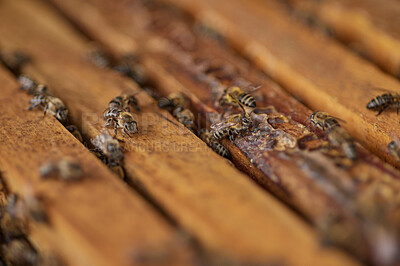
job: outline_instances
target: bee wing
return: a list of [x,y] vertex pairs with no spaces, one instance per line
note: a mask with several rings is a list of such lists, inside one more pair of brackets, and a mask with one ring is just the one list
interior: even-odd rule
[[346,121],[340,118],[334,116],[330,116],[333,118],[341,122],[346,123]]
[[236,123],[228,122],[224,121],[224,122],[217,123],[212,125],[211,126],[210,128],[215,131],[216,130],[218,130],[234,126],[235,124],[236,126]]
[[256,86],[252,85],[247,86],[244,90],[246,93],[251,93],[257,90],[263,86],[261,85],[254,85]]

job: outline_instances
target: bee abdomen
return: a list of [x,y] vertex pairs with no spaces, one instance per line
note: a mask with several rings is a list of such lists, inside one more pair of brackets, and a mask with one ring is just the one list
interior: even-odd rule
[[335,127],[340,127],[340,125],[336,119],[332,118],[328,118],[325,122],[325,126],[326,128],[331,129]]
[[158,102],[158,107],[161,108],[165,108],[173,106],[173,105],[172,101],[168,98],[167,97],[163,97],[159,99]]
[[239,98],[239,102],[246,106],[253,108],[257,107],[256,106],[256,102],[253,96],[249,94],[245,93],[241,94]]
[[230,159],[230,154],[227,148],[226,148],[221,144],[217,142],[213,142],[211,146],[214,151],[219,155],[225,158]]
[[385,94],[378,96],[370,101],[367,105],[367,109],[374,109],[384,106],[382,105],[386,105],[394,103],[396,99],[392,94]]
[[221,129],[223,130],[218,130],[213,133],[213,137],[216,141],[217,140],[221,139],[225,137],[229,134],[229,130],[227,129]]

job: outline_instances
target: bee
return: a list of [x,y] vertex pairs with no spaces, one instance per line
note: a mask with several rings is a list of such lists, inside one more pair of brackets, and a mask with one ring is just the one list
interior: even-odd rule
[[393,141],[391,141],[388,145],[388,150],[391,155],[395,157],[397,161],[400,161],[400,149],[399,142],[395,140]]
[[106,156],[109,162],[115,163],[119,163],[123,160],[123,156],[122,149],[118,140],[112,137],[106,129],[103,129],[100,135],[99,135],[94,139],[92,140],[92,144]]
[[40,167],[39,171],[41,176],[44,178],[52,177],[56,177],[56,176],[64,180],[77,180],[81,177],[83,172],[82,168],[78,162],[71,158],[63,158],[62,160],[47,163]]
[[38,265],[38,254],[28,242],[27,240],[23,239],[16,239],[5,245],[2,246],[2,252],[3,258],[7,265]]
[[252,124],[252,120],[249,114],[247,113],[239,113],[241,114],[236,114],[229,116],[226,120],[219,123],[213,124],[211,127],[213,133],[212,134],[212,138],[215,140],[219,140],[227,136],[229,136],[230,140],[233,141],[234,137],[245,130],[249,129]]
[[115,133],[115,137],[117,134],[117,129],[119,128],[123,129],[123,132],[129,136],[133,136],[131,135],[137,133],[141,135],[138,128],[138,125],[132,114],[128,112],[118,111],[117,114],[119,114],[115,117],[111,118],[109,118],[106,124],[107,127],[114,125]]
[[182,124],[187,128],[193,132],[195,132],[195,128],[193,127],[194,123],[194,114],[188,109],[178,107],[180,108],[176,108],[173,112],[173,116]]
[[[220,105],[226,105],[237,106],[240,104],[243,106],[245,106],[253,109],[256,108],[256,101],[254,97],[247,92],[245,92],[240,88],[236,86],[225,88],[222,95],[219,101]],[[258,89],[260,86],[257,87],[254,87],[253,91],[254,90]]]
[[0,55],[0,61],[15,75],[19,75],[23,66],[30,61],[30,60],[29,56],[19,51],[10,52],[3,51]]
[[116,174],[123,180],[125,180],[125,172],[123,168],[120,164],[113,162],[109,162],[108,158],[98,149],[93,149],[95,150],[91,150],[91,151],[96,157],[102,161],[102,163],[106,165],[110,170]]
[[68,125],[70,126],[66,126],[66,128],[76,139],[82,143],[83,143],[83,138],[77,127],[74,125]]
[[336,147],[340,147],[341,149],[344,153],[346,157],[352,160],[353,160],[357,159],[358,155],[357,156],[357,151],[354,140],[353,139],[346,130],[340,127],[330,127],[329,130],[328,139],[331,145]]
[[396,106],[397,115],[399,113],[400,103],[400,94],[396,93],[385,93],[373,99],[367,104],[366,108],[370,110],[378,111],[378,115],[380,115],[385,109]]
[[130,112],[131,111],[130,108],[132,106],[138,111],[140,111],[140,106],[139,106],[137,98],[133,95],[135,94],[128,95],[124,94],[125,95],[118,96],[111,100],[109,103],[108,111],[116,109],[117,110],[122,110]]
[[230,155],[229,150],[217,141],[212,138],[211,132],[207,129],[202,129],[199,134],[199,136],[205,143],[211,147],[213,151],[217,153],[219,155],[225,158],[230,159],[231,156]]
[[313,128],[314,126],[318,126],[322,128],[322,130],[329,129],[337,127],[340,127],[340,125],[338,121],[339,119],[335,117],[330,116],[328,113],[319,111],[315,111],[315,112],[311,114],[311,115],[305,122],[306,124],[309,119],[309,121],[307,125],[313,124]]
[[44,107],[44,115],[48,112],[55,117],[61,122],[67,121],[68,111],[63,102],[58,98],[53,96],[49,96],[44,94],[40,94],[33,97],[30,101],[31,106],[28,107],[28,110],[32,110],[34,108],[38,106],[40,106]]
[[171,111],[177,108],[184,108],[184,107],[187,102],[187,97],[182,93],[178,92],[176,93],[172,93],[170,94],[166,97],[161,97],[158,101],[158,107],[161,108]]

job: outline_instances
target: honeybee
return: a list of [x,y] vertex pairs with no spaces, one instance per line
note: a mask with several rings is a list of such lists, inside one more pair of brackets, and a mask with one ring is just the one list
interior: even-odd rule
[[398,140],[395,140],[391,141],[388,145],[388,150],[391,155],[395,157],[397,161],[400,161],[400,149],[399,142]]
[[321,127],[322,130],[329,129],[336,127],[340,127],[340,125],[338,121],[336,120],[340,120],[340,119],[330,116],[328,113],[319,111],[315,111],[315,112],[311,114],[311,115],[305,122],[305,123],[309,120],[308,126],[311,124],[313,124],[313,128],[314,126],[318,126]]
[[116,136],[117,134],[117,129],[119,128],[123,129],[123,132],[129,136],[133,136],[131,135],[137,133],[141,135],[138,128],[138,125],[132,114],[128,112],[118,111],[118,115],[116,117],[110,118],[108,120],[105,126],[108,127],[114,125],[115,133]]
[[187,97],[182,93],[178,92],[176,93],[172,93],[170,94],[166,97],[161,97],[158,101],[158,107],[171,111],[177,108],[184,108],[184,107],[187,102]]
[[91,152],[107,166],[110,170],[116,174],[123,180],[125,180],[125,172],[122,166],[119,164],[115,162],[110,162],[106,156],[98,149],[91,150]]
[[75,125],[68,125],[70,126],[66,126],[66,129],[78,140],[82,143],[83,143],[83,139],[81,134],[78,129]]
[[128,95],[124,94],[125,95],[118,96],[113,99],[109,102],[109,106],[107,110],[114,110],[114,109],[127,111],[129,112],[131,111],[130,108],[132,106],[138,111],[140,111],[140,106],[139,106],[137,98],[133,95],[135,94]]
[[199,136],[205,143],[211,147],[213,151],[217,153],[219,155],[225,158],[230,159],[231,156],[230,155],[229,150],[217,141],[212,138],[211,132],[207,129],[203,129],[202,131],[201,129]]
[[57,176],[63,179],[64,180],[75,180],[79,179],[82,175],[83,171],[82,168],[79,163],[71,158],[63,158],[62,160],[47,163],[40,167],[39,171],[41,176],[44,178],[53,177]]
[[235,136],[245,130],[249,129],[252,124],[252,120],[249,114],[247,113],[241,113],[239,114],[235,114],[228,117],[225,121],[218,123],[214,124],[211,126],[212,132],[212,138],[215,140],[219,140],[227,136],[229,136],[230,140],[233,141],[234,137]]
[[44,94],[40,94],[33,97],[30,101],[31,106],[28,107],[28,110],[32,110],[34,108],[38,106],[40,106],[44,107],[44,115],[48,112],[55,117],[61,122],[65,122],[67,120],[68,112],[68,111],[63,102],[58,98],[53,96],[49,96]]
[[357,151],[354,140],[353,139],[346,130],[340,127],[330,127],[329,130],[328,139],[331,145],[333,146],[340,147],[341,149],[344,153],[346,157],[352,160],[353,160],[357,159],[358,155],[357,156]]
[[[240,88],[236,86],[232,86],[225,89],[224,90],[219,102],[221,106],[224,105],[238,106],[240,104],[247,107],[252,108],[256,108],[256,101],[254,97],[247,92],[244,91]],[[256,87],[254,87],[253,90],[257,90],[260,86]]]
[[99,135],[94,139],[92,140],[92,144],[106,156],[109,162],[115,163],[119,163],[123,160],[123,156],[122,149],[118,140],[112,137],[106,129],[103,129],[100,135]]
[[189,109],[183,108],[176,108],[173,112],[173,116],[182,124],[187,128],[193,132],[195,132],[195,128],[193,127],[194,123],[194,115]]
[[366,108],[371,110],[378,111],[378,115],[379,115],[387,108],[396,106],[397,115],[399,113],[400,103],[400,94],[396,93],[385,93],[373,99],[367,104]]
[[2,253],[4,261],[8,265],[38,265],[38,257],[37,253],[28,242],[24,239],[15,239],[10,242],[6,245],[2,245]]

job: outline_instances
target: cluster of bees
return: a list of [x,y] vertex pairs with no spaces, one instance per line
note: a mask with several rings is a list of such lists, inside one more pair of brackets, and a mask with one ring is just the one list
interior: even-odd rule
[[122,130],[126,135],[131,137],[136,133],[140,135],[138,124],[131,112],[132,108],[139,112],[140,108],[138,101],[134,94],[128,95],[124,94],[116,97],[109,102],[109,106],[103,113],[103,119],[106,121],[104,127],[107,128],[109,127],[114,128],[114,138],[109,133],[107,129],[103,129],[100,135],[93,139],[92,144],[96,147],[92,151],[95,155],[115,173],[123,179],[125,179],[125,173],[123,167],[122,168],[123,156],[122,148],[116,137],[118,133],[118,129]]

